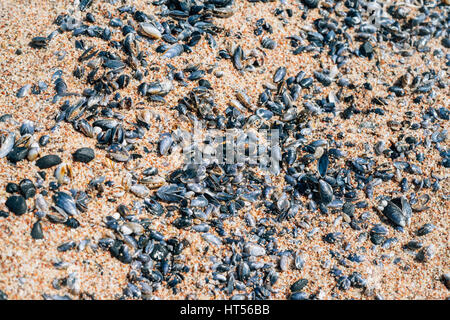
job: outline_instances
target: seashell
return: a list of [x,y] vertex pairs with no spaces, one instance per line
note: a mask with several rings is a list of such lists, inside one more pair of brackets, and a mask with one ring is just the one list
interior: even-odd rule
[[319,193],[321,201],[321,203],[325,204],[326,205],[330,203],[333,199],[333,190],[331,186],[325,181],[321,179],[319,181]]
[[116,198],[120,198],[124,196],[125,194],[125,190],[123,188],[119,187],[114,187],[116,188],[113,188],[112,192],[112,196]]
[[36,194],[36,187],[31,180],[28,179],[24,179],[20,181],[19,185],[20,191],[25,198],[26,199],[33,198]]
[[139,182],[142,184],[146,185],[147,187],[151,189],[155,189],[160,187],[164,185],[166,181],[165,180],[164,178],[156,175],[152,175],[154,176],[146,176],[142,178]]
[[141,110],[137,115],[136,117],[137,121],[142,123],[148,125],[150,124],[153,118],[153,117],[152,113],[148,110]]
[[149,195],[150,191],[146,186],[139,184],[137,184],[130,187],[129,191],[135,195],[142,198],[146,198]]
[[231,106],[237,109],[242,112],[244,111],[244,106],[238,101],[233,99],[229,101],[230,106]]
[[241,47],[239,46],[237,46],[233,52],[232,59],[234,66],[237,70],[242,70],[243,68],[242,62],[244,59],[243,60],[244,53]]
[[185,198],[184,197],[186,190],[184,187],[181,187],[175,184],[171,184],[169,185],[165,185],[161,187],[157,190],[156,195],[162,200],[168,202],[178,202]]
[[166,155],[168,152],[173,143],[173,140],[170,134],[165,134],[161,135],[163,136],[159,143],[159,151],[161,155]]
[[126,226],[131,232],[132,233],[136,235],[140,235],[144,233],[145,229],[144,228],[141,224],[133,222],[128,222],[123,225],[124,226]]
[[54,202],[56,206],[63,210],[63,211],[69,215],[75,216],[79,214],[75,201],[71,195],[67,193],[60,191],[62,192],[57,192],[53,197]]
[[290,108],[284,112],[282,119],[283,121],[288,122],[292,121],[292,120],[296,119],[297,115],[297,109],[295,107],[291,107],[293,108]]
[[34,136],[30,134],[26,134],[22,136],[15,142],[15,147],[22,147],[29,148],[35,141]]
[[50,210],[49,209],[48,205],[46,201],[42,195],[43,194],[37,194],[35,198],[35,208],[40,211],[46,213]]
[[70,164],[64,163],[62,163],[58,165],[58,166],[55,170],[55,177],[56,177],[59,184],[68,184],[73,176],[73,172],[72,167]]
[[33,161],[37,159],[40,154],[40,148],[38,147],[33,147],[28,150],[27,158],[29,161]]
[[2,158],[8,155],[13,148],[15,141],[15,134],[14,132],[10,132],[6,138],[1,140],[0,141],[1,142],[0,149],[0,158]]
[[266,255],[266,251],[265,248],[255,243],[247,242],[244,246],[244,251],[251,256],[262,256]]
[[122,178],[122,184],[123,188],[127,191],[129,190],[132,184],[132,174],[128,172],[127,172],[125,176],[125,177]]
[[277,45],[276,41],[275,41],[271,39],[266,37],[261,40],[261,44],[263,48],[272,50],[276,48]]
[[21,135],[24,136],[22,135],[28,134],[33,135],[35,131],[35,129],[34,122],[33,122],[29,120],[25,120],[22,124],[19,130]]
[[146,198],[145,200],[144,198],[144,204],[146,205],[146,209],[151,213],[155,215],[160,216],[164,213],[164,208],[159,202],[155,200],[150,198]]
[[165,51],[165,52],[162,56],[163,58],[167,58],[170,59],[176,57],[180,55],[184,52],[184,48],[183,45],[179,44],[175,44]]
[[86,192],[82,191],[77,191],[74,195],[75,203],[78,210],[82,212],[86,212],[88,207],[88,205],[91,200],[91,199],[87,194]]
[[75,104],[67,109],[65,119],[67,122],[71,122],[76,120],[80,118],[84,113],[87,107],[85,98],[84,98],[80,100]]
[[163,96],[167,94],[173,89],[173,85],[171,81],[164,81],[162,82],[155,82],[148,84],[148,89],[147,87],[146,94],[149,95],[163,95]]
[[126,162],[131,158],[126,150],[116,150],[114,151],[110,151],[107,156],[111,159],[118,162]]
[[58,213],[56,214],[50,214],[50,213],[46,215],[49,221],[50,221],[53,223],[64,223],[68,220],[68,216],[63,209],[56,206],[52,206],[52,208]]
[[153,24],[145,22],[141,22],[143,23],[139,23],[139,31],[144,35],[153,39],[159,39],[162,37],[161,33]]
[[228,18],[234,15],[235,11],[234,7],[230,5],[229,6],[221,7],[213,7],[212,11],[211,12],[214,17],[221,18]]
[[86,136],[90,138],[94,138],[95,136],[93,127],[84,119],[83,119],[76,121],[74,124],[75,128]]
[[326,175],[329,163],[328,153],[326,152],[324,152],[322,156],[319,158],[318,163],[318,170],[319,174],[323,177]]
[[210,233],[204,233],[201,235],[204,240],[213,245],[220,246],[222,245],[222,240],[216,236]]
[[409,225],[411,220],[412,210],[406,198],[403,196],[401,197],[395,198],[387,202],[385,206],[382,209],[383,214],[392,222],[397,225],[403,227]]
[[16,97],[21,98],[27,96],[32,86],[30,85],[32,84],[26,84],[17,91],[16,96]]
[[124,48],[127,54],[134,57],[138,56],[139,52],[138,42],[137,44],[135,33],[132,32],[127,34],[124,40]]
[[273,82],[277,83],[281,82],[284,78],[286,74],[286,68],[284,67],[279,67],[276,71],[273,78]]
[[93,1],[94,0],[80,0],[79,3],[79,10],[82,11],[86,10],[88,8],[92,5]]
[[237,90],[236,92],[236,96],[239,101],[243,105],[247,108],[252,111],[253,111],[257,108],[251,103],[251,100],[249,96],[247,95],[245,91],[241,90]]

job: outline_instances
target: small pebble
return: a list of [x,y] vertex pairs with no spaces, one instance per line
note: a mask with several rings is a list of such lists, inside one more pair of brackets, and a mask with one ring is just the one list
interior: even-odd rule
[[77,150],[76,150],[73,156],[74,161],[83,162],[83,163],[87,163],[91,161],[95,158],[95,154],[93,149],[89,148],[81,148]]
[[27,205],[25,201],[25,198],[21,196],[10,196],[7,200],[5,204],[11,212],[12,212],[16,215],[22,215],[26,213],[27,211]]

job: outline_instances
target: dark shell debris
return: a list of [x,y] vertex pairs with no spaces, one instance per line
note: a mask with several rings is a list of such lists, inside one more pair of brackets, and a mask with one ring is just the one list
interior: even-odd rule
[[[190,244],[186,238],[169,236],[153,229],[150,218],[138,218],[138,213],[161,218],[177,217],[171,222],[176,228],[199,234],[208,247],[223,249],[227,253],[217,257],[207,280],[230,299],[272,299],[279,274],[293,268],[301,270],[308,261],[308,252],[280,251],[276,237],[288,234],[294,242],[299,233],[320,234],[334,260],[325,265],[334,277],[337,291],[353,289],[368,290],[366,280],[357,266],[366,257],[345,241],[349,235],[383,248],[400,247],[414,255],[409,263],[425,263],[434,257],[437,247],[426,239],[437,227],[426,220],[416,231],[411,228],[412,216],[429,209],[430,194],[438,191],[445,178],[419,168],[430,152],[439,153],[440,159],[434,166],[450,167],[450,152],[448,146],[449,105],[428,105],[419,116],[405,109],[403,121],[390,120],[383,106],[398,104],[407,95],[418,105],[432,100],[440,90],[448,92],[450,57],[449,6],[447,1],[390,2],[364,1],[304,0],[295,2],[302,14],[294,17],[281,0],[274,14],[289,23],[313,13],[319,16],[312,25],[289,36],[292,56],[315,52],[316,60],[326,56],[333,64],[308,74],[301,70],[292,75],[285,66],[274,67],[271,81],[258,96],[250,98],[244,90],[238,92],[223,113],[214,103],[214,88],[204,77],[214,71],[191,65],[177,71],[170,63],[176,59],[188,59],[202,39],[218,52],[217,63],[237,70],[242,77],[263,67],[266,50],[279,50],[270,25],[262,19],[256,22],[254,34],[261,37],[260,47],[248,51],[238,43],[221,48],[217,38],[227,37],[227,32],[215,24],[216,19],[232,19],[238,0],[158,0],[151,3],[158,14],[152,15],[116,1],[116,9],[107,25],[98,25],[94,8],[98,1],[80,0],[78,9],[82,12],[80,20],[66,13],[55,17],[55,31],[46,36],[36,35],[28,44],[36,50],[46,50],[56,37],[70,37],[79,54],[75,70],[59,70],[52,77],[53,83],[26,84],[17,91],[17,98],[54,89],[53,103],[57,108],[54,130],[63,122],[70,123],[77,134],[96,141],[96,150],[86,147],[75,150],[71,159],[86,166],[101,152],[105,152],[110,160],[124,166],[143,155],[135,145],[155,123],[152,111],[167,103],[165,98],[176,87],[195,81],[197,86],[172,107],[182,117],[218,130],[253,128],[279,130],[279,149],[271,150],[278,163],[264,178],[251,165],[210,163],[186,164],[163,177],[155,167],[138,173],[130,170],[123,188],[135,197],[137,206],[116,203],[117,214],[106,218],[104,227],[110,235],[93,244],[85,240],[61,243],[56,250],[65,252],[90,246],[111,252],[111,256],[131,267],[123,292],[123,298],[149,299],[164,286],[177,293],[187,274],[196,272],[187,259],[179,259]],[[79,228],[77,217],[89,211],[89,201],[109,185],[104,176],[97,177],[83,190],[60,191],[60,185],[70,185],[74,178],[71,161],[63,162],[61,155],[44,152],[52,142],[52,134],[39,136],[39,124],[26,120],[13,132],[3,132],[0,138],[0,158],[6,157],[10,166],[27,161],[40,169],[38,177],[7,183],[5,187],[9,194],[0,217],[33,213],[36,218],[29,232],[33,239],[46,241],[42,225],[53,223],[65,224],[69,228]],[[352,92],[372,89],[372,84],[353,84],[341,71],[355,59],[364,59],[376,69],[380,61],[380,51],[395,51],[399,57],[418,53],[423,56],[433,55],[445,60],[445,69],[436,71],[431,64],[426,72],[417,73],[412,65],[407,74],[399,74],[397,81],[388,84],[371,103],[372,109],[360,110]],[[353,146],[342,133],[336,139],[327,134],[318,140],[311,140],[311,120],[325,114],[325,121],[352,122],[352,116],[359,113],[377,114],[392,132],[402,132],[397,140],[380,141],[355,157],[343,151],[342,146]],[[309,286],[308,273],[292,282],[286,299],[321,299],[319,294],[306,294],[303,290]],[[139,97],[155,106],[139,111],[136,121],[125,121],[120,111],[136,108],[140,104],[122,93],[130,87]],[[166,62],[167,77],[151,83],[145,80],[150,71],[149,55]],[[169,155],[180,138],[177,132],[164,132],[157,143],[159,156]],[[307,217],[316,215],[335,215],[335,224],[310,228]],[[248,234],[228,232],[223,225],[227,219],[236,218],[249,228]],[[75,297],[80,297],[80,284],[75,274],[69,274],[63,283]],[[374,189],[389,181],[397,181],[398,190],[374,198]],[[82,94],[77,94],[63,80],[68,72],[78,78]],[[107,43],[108,51],[87,44],[91,38]],[[264,212],[264,217],[257,219],[246,209],[249,205]],[[400,244],[395,234],[410,232],[411,240]],[[337,223],[346,224],[345,233],[333,230]],[[144,43],[153,45],[154,52],[140,51]],[[45,299],[64,299],[70,297],[44,294]],[[370,215],[376,215],[379,222],[373,225],[367,222]],[[284,221],[295,221],[292,228],[279,227]],[[375,157],[384,159],[385,166],[376,166]],[[275,176],[285,186],[276,191]],[[442,275],[441,281],[448,287],[449,275]],[[256,7],[266,1],[247,0]],[[324,87],[333,88],[328,96],[322,94]],[[44,181],[50,179],[49,190],[44,190]],[[429,44],[437,39],[438,46],[432,49]],[[261,262],[257,257],[267,257],[271,262]],[[0,290],[0,300],[8,295]],[[413,7],[417,15],[408,14]]]

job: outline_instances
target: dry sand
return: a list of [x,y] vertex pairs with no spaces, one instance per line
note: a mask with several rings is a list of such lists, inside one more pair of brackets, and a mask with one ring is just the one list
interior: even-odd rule
[[[327,260],[331,260],[329,250],[334,247],[323,242],[320,232],[310,239],[306,238],[307,229],[294,240],[289,233],[277,240],[280,249],[300,250],[307,255],[305,269],[280,272],[280,278],[273,288],[280,291],[272,297],[285,300],[290,284],[301,277],[310,281],[304,292],[319,293],[322,299],[373,299],[376,293],[387,299],[446,299],[449,290],[438,280],[442,274],[449,272],[449,202],[441,199],[449,191],[448,170],[441,166],[433,166],[441,159],[434,149],[419,166],[425,172],[431,172],[446,178],[441,181],[441,189],[432,195],[430,210],[413,215],[411,225],[403,234],[389,228],[389,236],[398,237],[399,243],[389,250],[378,247],[373,252],[370,240],[361,244],[355,241],[358,234],[343,222],[335,229],[346,234],[346,239],[356,251],[366,256],[365,261],[356,266],[349,262],[348,274],[354,270],[360,271],[372,289],[363,294],[362,289],[336,290],[334,278],[321,265]],[[121,295],[129,268],[102,250],[70,251],[62,254],[56,250],[57,246],[70,240],[92,239],[95,244],[107,231],[102,221],[107,216],[112,214],[119,203],[131,204],[137,199],[128,194],[113,204],[105,200],[114,192],[113,188],[107,188],[103,197],[92,201],[87,212],[78,217],[82,227],[73,229],[47,222],[43,224],[45,240],[33,240],[29,233],[35,218],[31,213],[0,219],[0,288],[12,299],[42,299],[42,294],[66,294],[68,289],[57,290],[52,287],[52,279],[66,277],[69,271],[78,273],[81,283],[81,291],[97,299],[115,299]],[[49,132],[60,104],[51,104],[53,93],[50,76],[58,69],[64,70],[64,78],[70,91],[81,92],[80,81],[71,75],[78,56],[71,33],[59,34],[45,50],[34,50],[28,46],[30,39],[41,34],[46,36],[56,28],[52,23],[57,15],[71,9],[73,1],[27,0],[1,0],[0,6],[0,114],[10,113],[18,124],[27,119],[35,121],[42,129],[38,136]],[[309,75],[321,65],[331,68],[332,64],[327,58],[313,59],[313,53],[293,56],[286,35],[294,33],[302,25],[309,23],[317,16],[312,12],[306,21],[296,18],[300,13],[294,1],[287,1],[294,14],[287,26],[271,14],[280,3],[252,4],[242,0],[236,0],[238,10],[232,19],[217,20],[217,24],[230,31],[232,35],[240,35],[239,43],[246,49],[258,46],[260,38],[253,35],[253,27],[257,19],[264,18],[273,26],[274,33],[270,36],[278,42],[276,50],[267,50],[263,72],[239,74],[228,61],[221,60],[217,70],[225,71],[223,78],[206,75],[214,88],[218,105],[224,108],[235,88],[245,88],[255,103],[264,83],[270,82],[277,66],[286,65],[288,75],[294,75],[301,69]],[[203,253],[205,245],[199,234],[177,229],[162,218],[152,218],[155,230],[164,230],[164,234],[184,236],[194,244],[183,252],[190,267],[199,266],[198,271],[188,273],[177,296],[164,287],[154,295],[162,299],[184,299],[189,298],[210,299],[225,298],[222,292],[215,291],[213,283],[205,283],[212,257],[225,254],[217,249]],[[373,91],[360,90],[355,96],[356,105],[362,110],[369,108],[371,99],[379,89],[385,90],[383,82],[392,83],[393,75],[400,75],[410,66],[420,71],[443,64],[443,59],[434,58],[428,61],[418,54],[398,60],[400,56],[387,54],[380,60],[380,72],[360,57],[345,68],[347,78],[358,85],[370,80],[374,87]],[[324,115],[314,120],[315,136],[322,139],[327,133],[335,138],[339,131],[345,134],[345,141],[353,141],[356,146],[344,150],[356,156],[364,152],[364,144],[371,146],[379,140],[394,140],[394,134],[374,113],[354,115],[351,122],[340,123],[338,116],[331,123],[323,122]],[[70,187],[83,189],[92,178],[102,175],[119,184],[125,173],[124,165],[108,162],[103,151],[96,149],[97,157],[88,165],[73,162],[75,178]],[[64,160],[70,161],[72,152],[81,147],[88,146],[94,148],[94,140],[85,138],[66,123],[61,123],[60,128],[51,134],[51,142],[42,150],[44,154],[58,153]],[[154,150],[159,132],[175,129],[178,125],[177,112],[169,109],[194,86],[179,87],[167,97],[168,107],[146,103],[142,107],[153,109],[166,116],[166,121],[152,127],[143,141],[137,145]],[[428,222],[435,224],[437,229],[423,239],[425,244],[435,244],[437,253],[433,259],[425,264],[415,262],[402,248],[417,228]],[[17,182],[26,177],[35,177],[38,168],[26,160],[13,167],[4,157],[0,162],[0,209],[4,209],[7,194],[4,187],[8,181]],[[418,121],[420,113],[430,105],[448,105],[448,91],[442,90],[433,101],[415,104],[405,98],[402,104],[382,107],[389,115],[389,119],[403,120],[405,110],[415,111]],[[182,56],[171,62],[178,68],[190,63],[215,64],[215,55],[203,38],[193,54]],[[142,161],[134,161],[131,166],[156,166],[164,173],[176,167],[180,162],[175,156],[159,157],[150,152]],[[306,220],[313,228],[325,223],[331,225],[338,215],[322,215],[308,213],[276,226],[278,231]],[[36,83],[40,79],[51,85],[44,94],[18,99],[14,93],[26,83]],[[98,21],[108,21],[103,17],[108,11],[117,16],[113,6],[102,2],[93,12]],[[398,183],[390,182],[375,188],[375,196],[399,190]],[[244,230],[243,214],[226,222],[226,228]],[[149,14],[156,9],[147,1],[129,1]],[[52,265],[56,258],[71,263],[70,270],[58,270]],[[379,223],[379,217],[371,207],[357,212],[371,211],[370,224]],[[0,123],[1,132],[16,127],[15,123]],[[55,52],[64,50],[68,53],[61,62],[56,59]],[[136,110],[122,111],[126,119],[134,119]],[[150,50],[149,65],[160,63]],[[376,128],[361,128],[363,122],[374,122]],[[163,71],[151,74],[149,80],[162,78]],[[251,212],[255,217],[263,214],[252,207]],[[218,39],[218,48],[225,48],[222,40]],[[401,257],[400,263],[393,263],[394,257]],[[18,48],[24,52],[20,55],[15,53]],[[378,165],[384,162],[382,158],[376,160]],[[384,253],[388,254],[383,260],[379,257]],[[373,264],[374,259],[380,260],[377,265]],[[95,43],[91,37],[87,42]]]

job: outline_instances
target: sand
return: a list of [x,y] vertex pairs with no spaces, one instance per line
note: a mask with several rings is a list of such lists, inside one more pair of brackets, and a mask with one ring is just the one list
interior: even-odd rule
[[[322,241],[322,229],[310,239],[306,235],[312,228],[333,223],[339,214],[322,215],[310,212],[297,216],[294,220],[276,225],[277,232],[306,220],[311,226],[294,239],[289,232],[277,239],[280,250],[302,251],[306,257],[305,269],[279,272],[280,277],[274,288],[279,291],[272,296],[276,299],[285,299],[293,282],[300,278],[310,279],[304,292],[317,293],[321,299],[372,299],[378,294],[387,299],[446,299],[449,290],[438,280],[442,274],[449,272],[449,201],[442,198],[449,192],[448,169],[435,165],[440,159],[438,152],[433,148],[423,163],[417,163],[424,172],[431,172],[443,178],[440,191],[431,194],[430,210],[413,215],[411,224],[402,234],[390,228],[388,236],[398,238],[398,243],[390,249],[373,248],[369,240],[359,244],[356,240],[357,234],[344,222],[334,229],[345,234],[347,243],[367,259],[358,265],[350,263],[345,273],[358,270],[367,279],[370,290],[352,289],[345,291],[337,290],[329,269],[320,267],[328,260],[335,264],[328,250],[337,248]],[[116,183],[116,188],[106,188],[103,197],[93,199],[88,210],[79,217],[81,227],[74,229],[47,222],[43,223],[45,240],[33,240],[29,234],[32,225],[36,219],[31,212],[19,217],[11,214],[7,219],[0,218],[0,289],[6,293],[9,299],[43,299],[42,294],[67,294],[73,298],[115,299],[121,296],[130,267],[111,257],[108,251],[87,249],[81,252],[74,250],[63,253],[57,251],[57,246],[67,241],[89,239],[95,243],[108,232],[103,223],[105,217],[114,213],[117,205],[121,203],[131,205],[137,198],[127,193],[114,204],[105,200],[113,196],[126,172],[125,165],[108,161],[104,151],[96,149],[96,159],[87,165],[73,162],[74,178],[70,186],[63,186],[62,191],[71,187],[83,190],[91,179],[102,175]],[[71,75],[80,53],[74,48],[72,35],[67,33],[56,36],[45,50],[35,50],[28,46],[30,39],[38,35],[47,35],[57,27],[52,24],[57,15],[72,9],[72,1],[28,0],[2,0],[0,7],[0,114],[12,113],[14,121],[0,123],[1,132],[14,128],[25,119],[36,121],[41,129],[36,136],[49,133],[60,105],[51,103],[53,92],[51,76],[58,69],[64,70],[64,78],[70,91],[81,93],[82,83]],[[224,110],[236,88],[244,88],[255,103],[264,83],[271,82],[274,71],[280,66],[286,66],[288,75],[295,75],[300,69],[310,75],[321,66],[330,68],[333,64],[325,54],[318,60],[313,58],[314,53],[292,55],[287,35],[295,33],[298,28],[314,20],[318,15],[311,11],[306,21],[297,18],[300,14],[294,0],[284,6],[293,9],[294,15],[286,26],[272,14],[279,2],[256,4],[236,0],[237,11],[232,19],[217,20],[216,24],[230,31],[232,37],[246,49],[257,47],[262,36],[254,37],[253,32],[255,21],[262,17],[272,25],[274,32],[270,37],[278,42],[276,50],[265,50],[266,56],[262,72],[239,74],[229,61],[221,60],[216,70],[224,71],[223,77],[218,78],[210,74],[205,77],[214,86],[216,104]],[[372,146],[379,140],[394,141],[397,134],[386,127],[387,119],[403,121],[406,109],[415,112],[417,122],[421,112],[429,106],[448,105],[448,89],[439,90],[435,99],[414,105],[407,95],[401,103],[381,107],[389,115],[382,118],[373,113],[353,115],[352,121],[341,122],[338,116],[330,122],[323,121],[324,115],[313,118],[314,137],[323,138],[328,134],[334,137],[341,131],[345,136],[344,141],[352,141],[356,146],[341,148],[356,157],[364,152],[364,145]],[[206,283],[215,256],[223,256],[225,252],[212,248],[204,255],[205,243],[198,233],[177,229],[171,225],[172,219],[151,217],[154,230],[164,230],[164,235],[177,235],[190,241],[192,245],[182,253],[191,270],[175,295],[164,286],[154,294],[154,298],[167,299],[226,299],[223,292],[214,289],[214,282]],[[385,91],[384,83],[392,83],[393,78],[404,73],[410,65],[419,73],[434,65],[435,69],[444,67],[444,59],[417,54],[399,59],[399,55],[380,55],[380,71],[362,58],[355,58],[344,69],[348,79],[359,86],[368,81],[374,86],[373,91],[361,90],[355,94],[356,105],[361,111],[371,107],[370,101],[380,90]],[[140,106],[162,114],[163,120],[152,127],[137,147],[141,151],[144,146],[154,151],[159,133],[190,126],[171,108],[195,85],[191,84],[185,88],[179,86],[166,97],[167,105],[163,106],[146,102]],[[60,128],[51,133],[51,142],[41,150],[44,155],[56,153],[66,161],[71,162],[71,154],[80,147],[95,147],[95,142],[74,131],[69,124],[61,122]],[[423,238],[425,244],[434,244],[437,252],[434,258],[425,264],[414,262],[414,256],[406,253],[401,247],[423,223],[433,223],[438,228]],[[4,203],[8,195],[4,188],[7,182],[17,182],[24,178],[34,177],[39,169],[30,162],[24,161],[13,167],[4,157],[0,162],[0,209],[5,209]],[[204,66],[214,65],[216,55],[203,38],[196,47],[194,54],[182,56],[170,62],[179,69],[189,63],[200,63]],[[142,160],[130,162],[129,167],[142,168],[157,166],[163,174],[177,167],[181,160],[175,155],[159,157],[154,153],[148,153]],[[69,272],[76,272],[81,282],[81,295],[73,295],[65,288],[57,290],[52,287],[52,280],[66,277]],[[51,85],[45,93],[19,99],[14,95],[20,87],[27,83],[36,83],[41,79]],[[227,229],[246,233],[243,221],[244,212],[249,211],[257,218],[265,214],[254,208],[246,208],[240,215],[225,222]],[[113,6],[103,2],[91,10],[99,21],[106,21],[107,13],[118,16]],[[375,188],[375,196],[399,191],[398,183],[390,182]],[[371,212],[369,226],[381,222],[373,207],[365,209],[357,209],[357,216],[365,211]],[[139,9],[150,13],[156,9],[146,1],[130,1]],[[71,264],[69,269],[58,270],[52,265],[58,258]],[[136,109],[120,111],[131,123],[136,115]],[[147,81],[164,77],[165,69],[162,65],[160,72],[152,72]],[[153,51],[149,49],[149,65],[161,63]],[[136,79],[125,94],[133,95],[135,102],[140,101],[133,90],[137,84]],[[57,60],[55,53],[63,50],[68,53],[62,61]],[[217,38],[219,50],[225,47],[223,40]],[[373,122],[374,128],[361,127],[366,122]],[[277,262],[273,257],[264,257],[266,261]],[[383,158],[377,157],[377,164],[383,164]],[[401,257],[400,263],[393,263],[396,257]],[[96,40],[89,38],[86,42],[93,44]],[[21,55],[15,54],[18,49],[23,50]],[[422,189],[418,194],[430,192]]]

